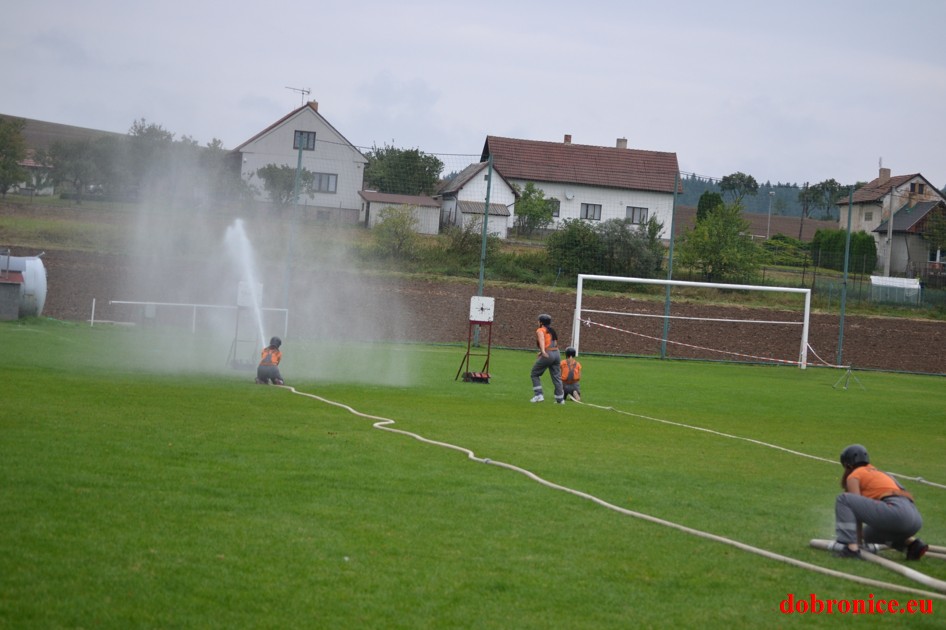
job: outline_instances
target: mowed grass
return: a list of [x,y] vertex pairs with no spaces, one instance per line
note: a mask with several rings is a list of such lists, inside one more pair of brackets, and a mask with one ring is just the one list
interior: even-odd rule
[[[778,605],[789,593],[826,599],[926,599],[823,575],[617,512],[503,468],[474,462],[461,452],[372,427],[375,421],[282,388],[254,386],[249,372],[194,373],[187,359],[201,342],[185,333],[167,347],[182,350],[180,370],[154,371],[127,349],[143,332],[36,320],[0,324],[0,532],[0,627],[525,628],[738,627],[834,626],[849,623],[850,615],[784,615]],[[833,504],[841,469],[834,461],[847,443],[863,442],[881,468],[946,485],[946,383],[939,377],[859,372],[843,389],[838,371],[583,356],[585,405],[530,404],[530,352],[493,351],[489,386],[454,381],[466,347],[411,345],[337,347],[289,338],[285,344],[284,377],[295,388],[395,422],[393,428],[462,447],[621,507],[839,571],[913,588],[921,585],[869,563],[841,560],[807,546],[809,538],[833,538]],[[924,540],[946,545],[946,489],[904,480],[925,515]],[[946,602],[935,599],[933,615],[896,615],[914,627],[943,627]],[[827,459],[830,463],[669,422],[745,437]],[[927,558],[915,567],[946,580],[946,562]],[[376,381],[371,366],[398,366],[399,378]],[[326,365],[326,376],[309,377],[313,363]]]

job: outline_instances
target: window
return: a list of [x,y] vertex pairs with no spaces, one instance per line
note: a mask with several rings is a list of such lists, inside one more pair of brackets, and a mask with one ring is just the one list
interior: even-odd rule
[[313,173],[312,192],[331,193],[337,193],[337,174],[319,173]]
[[556,218],[560,217],[560,200],[553,198],[549,198],[547,201],[549,206],[552,210],[552,216]]
[[314,150],[315,146],[316,132],[301,131],[297,130],[294,133],[293,149],[298,150],[300,147],[304,150]]
[[643,224],[647,222],[648,214],[648,208],[640,207],[626,206],[626,218],[630,219],[633,224]]
[[925,189],[925,184],[921,183],[910,183],[910,192],[913,193],[923,194]]
[[873,211],[869,211],[864,213],[864,220],[867,221],[872,221],[873,219]]
[[581,203],[580,218],[592,220],[600,220],[602,207],[600,204],[591,204]]

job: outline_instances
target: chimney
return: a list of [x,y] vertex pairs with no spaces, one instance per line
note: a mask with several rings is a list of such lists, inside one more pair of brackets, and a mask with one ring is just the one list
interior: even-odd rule
[[617,138],[616,143],[616,148],[621,149],[627,149],[627,139],[625,138]]
[[318,102],[314,100],[308,101],[308,105],[316,112],[318,112]]
[[890,179],[891,174],[891,170],[889,168],[885,168],[881,167],[879,170],[879,183],[883,183]]
[[564,137],[564,144],[571,144],[572,140],[572,138],[571,134],[565,134]]

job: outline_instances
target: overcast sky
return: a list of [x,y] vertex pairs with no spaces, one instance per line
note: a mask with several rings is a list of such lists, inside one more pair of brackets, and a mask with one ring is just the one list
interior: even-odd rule
[[634,148],[677,153],[681,170],[714,178],[742,170],[763,182],[815,183],[832,177],[845,184],[875,178],[880,161],[896,175],[919,172],[940,189],[946,181],[946,0],[764,0],[557,1],[280,1],[32,0],[7,4],[0,19],[0,113],[124,133],[140,118],[205,144],[216,137],[231,149],[302,104],[301,94],[286,87],[308,89],[321,114],[354,145],[367,148],[388,144],[439,154],[480,154],[487,134],[557,142],[569,133],[575,143],[610,146],[621,136]]

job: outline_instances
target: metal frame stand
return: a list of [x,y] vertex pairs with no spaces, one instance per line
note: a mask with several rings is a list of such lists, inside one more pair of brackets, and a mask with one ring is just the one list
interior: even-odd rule
[[862,390],[866,391],[866,389],[852,371],[852,367],[848,366],[846,371],[833,386],[834,389],[837,389],[838,385],[843,381],[843,389],[846,390],[848,389],[849,383],[852,378],[858,385]]
[[[463,382],[471,382],[484,383],[488,384],[490,379],[489,368],[491,349],[492,321],[476,321],[472,320],[469,322],[468,337],[468,344],[467,351],[459,367],[455,380],[459,379],[462,372]],[[480,353],[473,352],[473,344],[474,330],[476,326],[484,326],[488,328],[489,332],[486,353],[478,352]],[[480,372],[470,372],[469,365],[471,356],[486,356],[485,362]]]
[[250,354],[249,360],[242,360],[238,358],[238,349],[241,343],[245,345],[250,344],[255,353],[256,348],[261,347],[261,341],[258,337],[258,333],[254,331],[253,338],[240,338],[240,324],[241,316],[249,310],[244,307],[238,306],[236,314],[236,323],[234,336],[227,361],[227,365],[234,369],[241,370],[254,370],[256,367],[256,354]]

